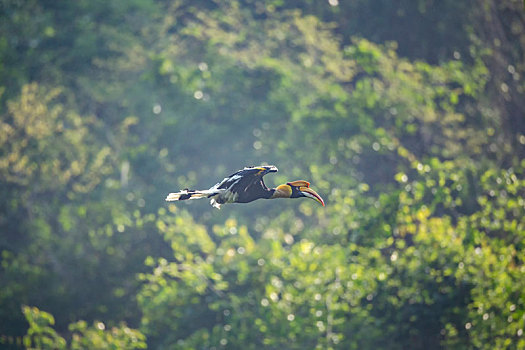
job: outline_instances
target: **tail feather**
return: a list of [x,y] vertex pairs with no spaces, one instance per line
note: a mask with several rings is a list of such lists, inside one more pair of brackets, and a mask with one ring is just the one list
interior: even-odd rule
[[218,194],[214,191],[208,190],[190,190],[186,189],[175,193],[169,193],[165,200],[168,201],[176,201],[181,200],[194,199],[207,198],[214,195],[214,194]]

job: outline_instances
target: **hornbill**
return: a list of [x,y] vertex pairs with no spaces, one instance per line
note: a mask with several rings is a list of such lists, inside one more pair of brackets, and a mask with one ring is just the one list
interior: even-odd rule
[[259,166],[255,167],[246,167],[223,179],[223,180],[207,190],[192,190],[186,189],[176,193],[169,193],[165,201],[177,201],[190,199],[211,198],[210,204],[216,208],[220,209],[221,204],[232,203],[247,203],[259,199],[294,198],[307,197],[315,200],[324,206],[324,201],[315,191],[310,188],[309,182],[301,180],[289,182],[270,189],[264,183],[263,176],[269,173],[278,171],[277,167],[273,166]]

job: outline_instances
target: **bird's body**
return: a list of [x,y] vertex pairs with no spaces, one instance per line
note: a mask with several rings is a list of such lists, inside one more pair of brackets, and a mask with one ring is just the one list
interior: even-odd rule
[[234,173],[207,190],[185,190],[175,193],[171,193],[167,196],[166,201],[172,201],[203,198],[211,198],[210,202],[215,208],[220,208],[221,204],[232,203],[247,203],[259,199],[288,198],[309,197],[316,200],[324,206],[324,202],[319,195],[309,188],[309,183],[305,181],[296,181],[281,185],[276,188],[269,189],[264,183],[263,176],[271,172],[276,172],[279,170],[274,166],[260,166],[256,167],[247,167]]

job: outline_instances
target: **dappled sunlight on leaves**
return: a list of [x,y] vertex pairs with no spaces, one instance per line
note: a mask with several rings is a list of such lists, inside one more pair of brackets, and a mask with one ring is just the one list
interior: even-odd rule
[[[67,2],[7,1],[2,4],[0,50],[0,293],[0,346],[38,348],[288,349],[525,348],[525,192],[524,65],[525,16],[520,2],[474,1],[302,1],[157,1]],[[304,198],[269,200],[224,205],[219,211],[209,206],[209,199],[165,203],[165,194],[182,189],[206,189],[239,168],[260,164],[275,164],[280,170],[263,178],[268,187],[304,179],[325,199],[326,207]]]

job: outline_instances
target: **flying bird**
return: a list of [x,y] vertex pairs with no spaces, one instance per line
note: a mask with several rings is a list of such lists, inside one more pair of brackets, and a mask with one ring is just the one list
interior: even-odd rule
[[278,171],[277,167],[271,165],[269,166],[246,167],[223,179],[223,180],[207,190],[192,190],[186,189],[179,192],[167,194],[166,201],[177,201],[190,199],[211,198],[210,203],[212,206],[219,209],[222,204],[231,203],[247,203],[259,199],[292,198],[298,198],[305,197],[313,199],[324,206],[324,202],[320,195],[310,188],[310,183],[306,181],[300,180],[288,182],[280,185],[275,188],[268,188],[263,181],[263,176],[269,173]]

